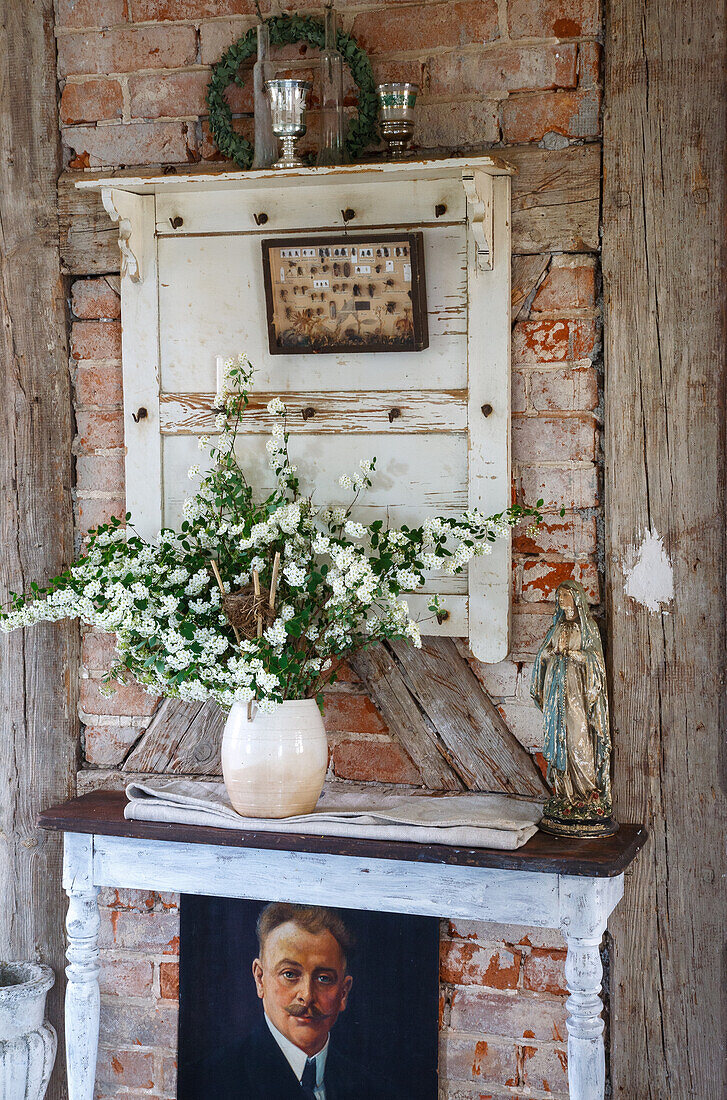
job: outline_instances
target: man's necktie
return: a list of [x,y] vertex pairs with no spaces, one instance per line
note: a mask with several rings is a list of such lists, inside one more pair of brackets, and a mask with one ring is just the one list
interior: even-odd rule
[[315,1095],[315,1090],[317,1081],[316,1064],[315,1059],[308,1058],[301,1079],[301,1094],[308,1100],[316,1100]]

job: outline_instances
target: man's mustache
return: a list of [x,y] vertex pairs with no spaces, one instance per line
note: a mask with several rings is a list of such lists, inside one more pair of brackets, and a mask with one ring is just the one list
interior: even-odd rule
[[327,1015],[319,1010],[316,1006],[312,1004],[308,1006],[293,1002],[284,1010],[291,1016],[297,1018],[309,1018],[315,1021],[323,1020]]

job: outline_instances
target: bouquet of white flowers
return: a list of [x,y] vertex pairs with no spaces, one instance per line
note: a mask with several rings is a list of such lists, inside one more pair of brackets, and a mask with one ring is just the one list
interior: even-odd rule
[[[322,687],[336,679],[336,659],[384,639],[403,638],[420,646],[419,627],[401,594],[423,586],[425,571],[461,572],[473,557],[490,552],[492,542],[526,517],[536,525],[542,519],[537,509],[516,507],[488,518],[478,512],[428,520],[418,528],[392,527],[378,519],[367,526],[352,519],[352,510],[374,475],[375,460],[361,461],[355,474],[341,476],[340,485],[353,494],[349,507],[323,508],[303,493],[289,455],[285,405],[277,398],[267,408],[279,420],[266,447],[277,484],[272,493],[258,500],[235,455],[235,439],[248,399],[253,371],[245,355],[229,361],[216,399],[218,436],[214,446],[203,436],[199,446],[210,449],[211,467],[194,496],[186,502],[180,531],[165,529],[151,542],[136,534],[129,514],[126,528],[116,519],[90,533],[87,552],[43,589],[34,583],[29,594],[13,596],[11,609],[0,613],[0,628],[5,632],[37,622],[77,617],[86,624],[116,634],[118,658],[106,682],[134,677],[149,693],[200,701],[210,698],[227,709],[235,701],[256,700],[263,712],[286,700],[320,698]],[[431,603],[432,614],[440,610],[436,596]],[[189,476],[200,476],[199,466],[193,466]]]

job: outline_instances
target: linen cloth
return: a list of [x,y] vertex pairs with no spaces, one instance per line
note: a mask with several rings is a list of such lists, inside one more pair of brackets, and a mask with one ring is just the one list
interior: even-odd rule
[[210,826],[242,830],[394,840],[477,848],[517,849],[535,833],[542,814],[542,804],[500,794],[467,793],[455,795],[370,785],[347,786],[342,790],[337,783],[326,784],[313,813],[280,819],[244,818],[232,808],[223,781],[206,779],[194,780],[159,777],[130,783],[126,789],[128,801],[124,811],[126,819]]

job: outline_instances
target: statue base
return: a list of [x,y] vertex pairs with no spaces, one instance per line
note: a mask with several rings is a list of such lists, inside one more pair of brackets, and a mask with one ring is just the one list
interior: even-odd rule
[[619,827],[614,817],[601,818],[596,820],[567,820],[546,814],[539,823],[539,829],[551,835],[581,839],[608,837],[616,833]]

